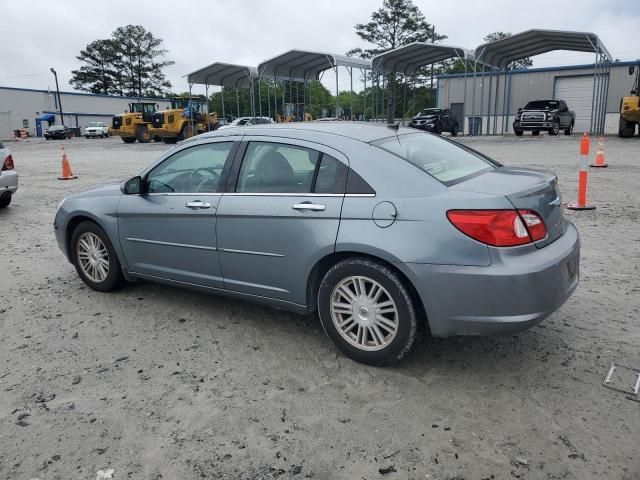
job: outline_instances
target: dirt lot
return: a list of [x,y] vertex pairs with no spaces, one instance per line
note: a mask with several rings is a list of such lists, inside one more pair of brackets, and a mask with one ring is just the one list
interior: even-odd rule
[[[122,479],[263,478],[376,479],[640,479],[640,403],[601,386],[611,361],[640,367],[640,194],[640,139],[607,138],[606,153],[610,168],[590,172],[589,199],[598,209],[590,212],[566,212],[579,228],[583,239],[581,285],[571,299],[546,322],[521,335],[495,338],[425,339],[410,358],[394,368],[372,368],[357,364],[338,354],[316,320],[238,301],[147,283],[131,284],[115,294],[97,293],[86,288],[56,246],[51,224],[61,198],[94,185],[132,176],[167,147],[163,144],[125,145],[118,139],[69,141],[67,150],[77,181],[59,182],[60,143],[34,140],[11,146],[22,184],[12,206],[0,213],[0,479],[83,479],[108,478]],[[460,139],[508,165],[548,168],[558,172],[565,202],[576,199],[578,137],[542,137]]]

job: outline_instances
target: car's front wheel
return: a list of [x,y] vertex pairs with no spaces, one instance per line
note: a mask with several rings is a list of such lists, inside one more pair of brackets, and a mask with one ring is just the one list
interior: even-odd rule
[[418,322],[416,309],[409,288],[397,272],[385,265],[364,257],[355,257],[340,261],[327,272],[320,285],[317,298],[319,315],[324,330],[342,352],[354,360],[371,365],[386,365],[398,362],[408,354],[415,343]]
[[560,126],[559,122],[555,122],[553,125],[553,127],[548,131],[549,135],[554,136],[558,135],[560,130]]
[[107,235],[101,227],[89,221],[85,221],[79,224],[73,232],[71,240],[72,260],[81,279],[92,289],[105,292],[118,288],[123,283],[123,277],[120,265],[112,245]]
[[11,202],[12,198],[12,194],[8,191],[5,195],[1,196],[0,197],[0,208],[5,208],[9,206]]

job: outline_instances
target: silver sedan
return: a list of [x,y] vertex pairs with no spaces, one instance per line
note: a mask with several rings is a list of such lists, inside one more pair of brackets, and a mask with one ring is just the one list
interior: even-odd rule
[[18,174],[15,168],[13,158],[8,148],[6,147],[0,142],[0,208],[5,208],[10,205],[13,196],[18,189]]
[[344,353],[357,361],[377,365],[397,362],[411,350],[422,322],[435,337],[515,332],[531,327],[558,309],[578,286],[579,240],[577,229],[563,215],[556,177],[549,172],[509,168],[452,141],[415,130],[346,122],[314,123],[227,129],[196,136],[168,151],[139,174],[119,185],[107,185],[65,199],[57,212],[54,227],[59,246],[87,285],[99,291],[111,291],[127,280],[149,280],[247,299],[300,312],[317,312],[327,334]]

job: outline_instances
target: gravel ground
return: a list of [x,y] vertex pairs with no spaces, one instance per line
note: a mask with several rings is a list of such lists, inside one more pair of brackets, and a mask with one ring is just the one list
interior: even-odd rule
[[[408,359],[394,368],[374,368],[356,364],[336,352],[317,320],[225,298],[140,282],[108,295],[87,289],[57,247],[51,227],[56,207],[65,195],[133,175],[166,148],[164,144],[126,145],[118,139],[67,141],[67,152],[78,181],[59,182],[60,142],[31,140],[11,146],[22,185],[12,205],[0,213],[0,479],[190,479],[194,478],[445,479],[640,479],[640,402],[601,385],[611,361],[640,368],[639,190],[640,139],[607,138],[606,153],[610,168],[590,172],[589,200],[598,208],[590,212],[566,212],[579,228],[583,239],[581,285],[569,301],[545,322],[525,333],[503,337],[425,339]],[[576,199],[578,137],[467,138],[459,140],[509,165],[552,169],[558,173],[565,202]]]

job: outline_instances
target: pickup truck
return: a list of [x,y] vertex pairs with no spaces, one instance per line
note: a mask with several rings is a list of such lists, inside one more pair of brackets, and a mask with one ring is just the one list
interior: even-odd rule
[[87,139],[91,137],[108,137],[108,127],[102,122],[90,122],[87,126],[84,131],[84,135]]
[[456,136],[459,128],[457,121],[448,108],[429,108],[420,111],[411,121],[409,125],[410,127],[440,134],[444,131],[451,133],[452,136]]
[[558,135],[561,129],[567,136],[572,134],[575,121],[575,113],[569,109],[565,101],[561,100],[535,100],[527,103],[524,108],[519,108],[517,112],[513,127],[515,135],[522,136],[524,131],[531,131],[534,136],[539,135],[540,131],[546,131],[551,135]]

